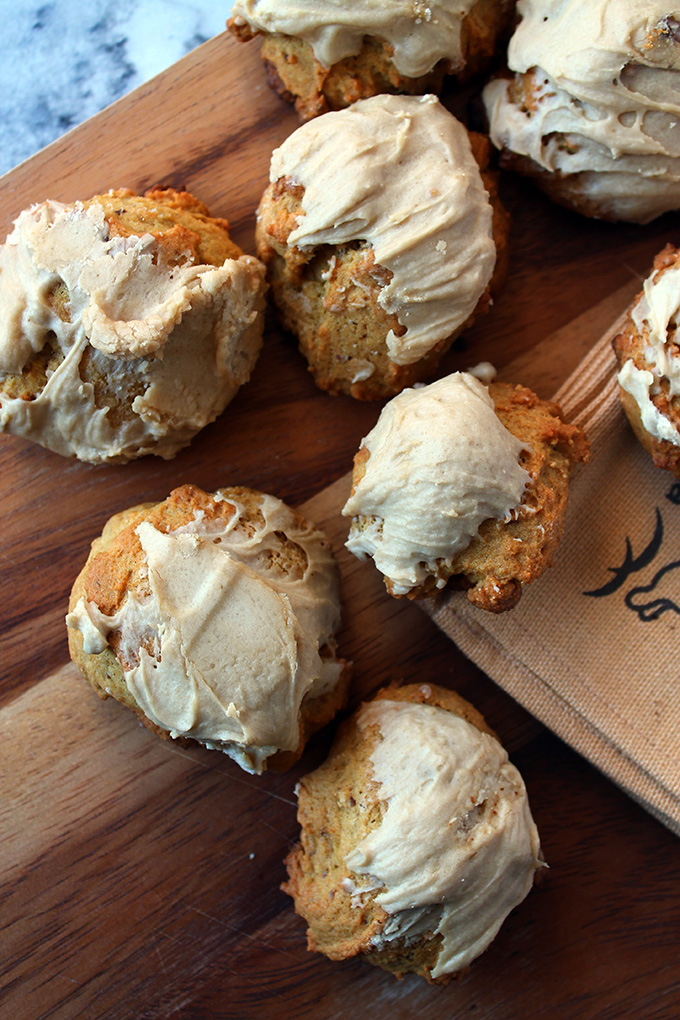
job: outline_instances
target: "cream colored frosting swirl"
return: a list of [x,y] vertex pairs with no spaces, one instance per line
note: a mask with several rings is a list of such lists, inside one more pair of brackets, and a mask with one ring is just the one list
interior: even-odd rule
[[591,0],[586,5],[578,0],[520,0],[517,9],[522,18],[508,46],[509,69],[519,73],[532,72],[537,104],[530,114],[512,101],[509,82],[499,79],[488,84],[483,93],[495,145],[529,157],[546,170],[579,175],[579,187],[586,198],[595,199],[604,212],[618,218],[645,222],[666,211],[680,207],[680,10],[660,0]]
[[302,249],[364,240],[373,247],[376,262],[394,274],[377,299],[383,308],[395,315],[407,331],[399,338],[390,330],[386,340],[391,359],[398,364],[411,364],[426,355],[436,343],[456,332],[469,318],[490,281],[497,255],[492,235],[492,210],[464,127],[433,97],[378,96],[358,102],[346,110],[328,113],[301,126],[272,154],[270,182],[286,177],[303,186],[302,213],[287,242]]
[[478,0],[464,0],[436,2],[428,0],[296,0],[236,0],[232,8],[232,16],[257,31],[298,37],[309,43],[318,62],[327,68],[345,58],[358,54],[366,36],[378,37],[389,43],[394,49],[393,62],[400,73],[409,77],[417,77],[428,73],[440,59],[447,59],[454,71],[462,67],[461,24]]
[[410,939],[431,932],[442,937],[441,948],[431,976],[435,978],[461,970],[489,946],[509,912],[525,898],[533,883],[536,870],[541,867],[539,835],[532,818],[523,780],[498,741],[462,718],[432,705],[378,700],[362,706],[357,719],[361,730],[377,726],[381,735],[371,754],[372,778],[379,786],[376,794],[386,806],[380,826],[370,832],[345,859],[349,869],[366,880],[354,890],[357,906],[366,892],[378,890],[375,900],[390,916],[374,944],[378,950],[395,939]]
[[[167,265],[154,236],[109,237],[104,208],[97,203],[67,205],[49,201],[22,212],[0,253],[0,377],[19,374],[48,342],[56,346],[64,357],[37,396],[29,401],[0,395],[0,430],[37,441],[55,452],[88,461],[125,460],[151,452],[170,458],[222,410],[249,376],[261,347],[264,267],[250,256],[226,260],[223,265]],[[84,358],[104,380],[125,412],[112,424],[111,407],[95,403],[94,385],[80,377]],[[66,322],[49,303],[50,293],[62,282],[69,292],[69,318]]]
[[618,375],[619,385],[634,398],[639,408],[643,427],[655,438],[680,446],[680,432],[675,422],[660,411],[652,401],[652,397],[660,392],[660,380],[667,379],[669,398],[677,397],[680,393],[680,356],[674,337],[680,322],[680,267],[671,267],[658,274],[653,274],[645,280],[642,296],[631,311],[631,318],[638,332],[647,337],[644,349],[646,368],[640,368],[630,358],[624,362]]
[[[285,504],[271,496],[263,496],[260,524],[249,517],[249,528],[238,527],[244,510],[230,497],[237,511],[229,521],[205,519],[200,511],[192,523],[165,534],[144,521],[135,529],[146,557],[150,594],[142,599],[129,592],[115,616],[105,616],[96,604],[81,597],[67,617],[67,625],[82,632],[84,652],[94,655],[106,649],[110,631],[121,631],[120,660],[136,663],[123,671],[127,686],[146,716],[173,736],[187,736],[227,753],[248,771],[261,772],[268,756],[279,750],[296,750],[300,740],[299,714],[303,698],[320,696],[336,687],[343,665],[329,655],[340,620],[337,568],[331,552],[314,526],[296,523]],[[276,531],[282,531],[305,551],[307,561],[302,571],[284,569],[269,554]]]
[[456,373],[428,385],[405,390],[386,404],[373,430],[361,442],[369,453],[363,477],[357,482],[341,513],[353,518],[346,547],[361,559],[371,555],[377,568],[391,581],[393,594],[405,594],[435,573],[440,562],[449,560],[472,541],[484,519],[501,519],[517,511],[530,476],[517,462],[524,445],[501,424],[486,386],[470,373]]

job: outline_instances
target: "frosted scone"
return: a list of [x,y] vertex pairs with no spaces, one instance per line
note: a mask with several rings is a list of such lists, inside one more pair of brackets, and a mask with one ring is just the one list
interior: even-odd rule
[[[273,297],[284,327],[296,335],[317,384],[325,390],[370,400],[392,395],[416,381],[430,376],[453,340],[490,301],[491,287],[503,273],[507,222],[489,175],[480,173],[468,132],[434,97],[378,96],[303,124],[272,155],[269,186],[260,203],[256,232],[258,256],[265,262]],[[484,139],[474,136],[480,160],[484,159]]]
[[156,189],[139,196],[123,189],[71,204],[47,201],[22,212],[0,252],[0,430],[35,441],[57,453],[89,462],[122,462],[151,453],[170,459],[204,426],[216,418],[249,377],[260,350],[264,307],[264,269],[257,259],[245,255],[230,239],[227,220],[210,217],[205,206],[188,193]]
[[265,767],[286,768],[299,756],[309,735],[329,721],[345,700],[349,674],[345,663],[336,657],[334,635],[340,620],[338,580],[335,560],[321,533],[275,497],[243,488],[224,488],[211,495],[186,484],[160,503],[135,507],[113,516],[96,542],[72,590],[67,619],[70,655],[101,697],[112,696],[135,712],[144,724],[163,737],[185,737],[228,754],[249,772],[261,773]]
[[483,91],[492,140],[503,152],[503,164],[532,177],[553,199],[588,216],[644,223],[680,206],[680,9],[663,0],[519,0],[518,9],[521,19],[508,47],[508,64],[515,77],[491,81]]
[[471,373],[455,373],[429,385],[406,390],[385,405],[373,430],[365,437],[355,458],[352,491],[342,513],[352,518],[346,547],[359,558],[372,558],[392,596],[424,597],[448,584],[467,589],[467,598],[480,608],[496,613],[513,608],[520,597],[523,585],[537,579],[550,564],[561,537],[568,498],[569,479],[574,463],[587,459],[588,445],[582,430],[563,421],[558,406],[541,400],[526,387],[492,382],[488,388]]
[[643,291],[632,304],[622,331],[613,342],[620,368],[618,379],[623,407],[638,439],[653,459],[656,466],[669,470],[680,478],[680,338],[677,333],[680,316],[680,251],[669,244],[655,259],[653,272],[645,281]]
[[290,881],[282,888],[294,898],[296,910],[308,923],[307,946],[337,961],[358,955],[398,976],[413,972],[441,984],[463,970],[490,945],[510,911],[525,898],[541,865],[539,840],[522,778],[479,713],[455,693],[430,684],[385,688],[341,727],[326,763],[300,781],[297,790],[301,838],[286,861]]
[[293,103],[303,120],[377,94],[438,92],[446,75],[455,75],[460,82],[490,65],[500,38],[507,30],[514,7],[514,0],[442,0],[426,4],[407,0],[235,0],[227,26],[242,42],[261,35],[261,52],[270,85],[283,98]]

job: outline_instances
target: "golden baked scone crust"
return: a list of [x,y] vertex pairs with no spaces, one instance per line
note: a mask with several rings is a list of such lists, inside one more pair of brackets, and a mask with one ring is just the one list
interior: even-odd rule
[[[105,616],[114,616],[130,595],[143,600],[150,592],[146,558],[136,530],[141,522],[147,522],[164,535],[193,522],[199,514],[204,522],[230,522],[240,507],[240,517],[235,527],[250,538],[263,523],[261,508],[263,494],[243,486],[218,489],[220,501],[194,485],[184,485],[174,490],[163,502],[141,504],[114,515],[106,524],[100,537],[94,541],[86,563],[74,583],[69,600],[69,609],[72,613],[81,598],[94,603]],[[143,725],[166,740],[171,734],[150,719],[136,701],[125,680],[124,670],[135,664],[125,660],[121,652],[120,631],[114,630],[109,634],[107,647],[101,653],[91,654],[84,651],[82,633],[76,628],[68,627],[69,655],[101,698],[113,697],[136,713]],[[336,658],[335,648],[327,645],[319,651],[323,659],[342,663],[342,672],[337,686],[322,695],[305,697],[301,705],[299,746],[293,751],[282,750],[267,759],[267,768],[277,770],[287,769],[297,760],[310,736],[328,722],[345,703],[350,679],[350,665]],[[267,569],[297,580],[303,578],[307,565],[307,555],[304,549],[281,530],[274,535],[274,547],[265,551]],[[305,527],[306,523],[300,515],[290,509],[290,522]]]
[[188,192],[167,188],[153,187],[140,196],[128,189],[120,189],[96,196],[84,203],[85,207],[97,203],[105,208],[105,218],[111,234],[122,236],[153,234],[168,262],[180,264],[190,258],[198,265],[220,265],[228,258],[237,258],[244,253],[230,238],[228,219],[211,216],[206,205]]
[[559,407],[555,403],[540,400],[528,387],[493,382],[489,388],[499,419],[512,434],[527,443],[528,449],[521,454],[520,463],[530,474],[531,480],[522,502],[531,512],[508,522],[490,521],[483,523],[476,538],[445,567],[445,576],[458,577],[472,603],[488,611],[497,612],[512,608],[520,598],[522,586],[535,580],[550,566],[562,536],[568,501],[569,480],[575,464],[588,460],[589,447],[585,434],[579,427],[564,421]]
[[439,61],[429,73],[417,78],[410,78],[400,74],[392,62],[392,46],[381,40],[366,36],[360,53],[342,60],[326,69],[315,59],[312,48],[306,41],[285,35],[275,36],[270,35],[263,38],[261,52],[269,85],[282,99],[293,104],[301,120],[307,120],[329,111],[342,109],[361,99],[375,95],[389,93],[419,95],[431,92],[438,94],[441,90],[447,71],[447,62]]

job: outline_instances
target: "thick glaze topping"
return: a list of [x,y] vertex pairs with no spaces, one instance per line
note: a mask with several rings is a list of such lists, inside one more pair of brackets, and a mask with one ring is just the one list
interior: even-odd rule
[[492,236],[492,209],[464,127],[432,96],[416,97],[378,96],[358,102],[346,110],[326,114],[301,126],[272,155],[270,181],[288,178],[303,187],[302,212],[287,244],[303,249],[362,240],[373,246],[375,262],[392,272],[391,281],[380,290],[379,303],[387,312],[395,314],[406,332],[399,337],[391,330],[386,340],[391,360],[398,364],[411,364],[426,355],[440,341],[454,334],[470,317],[491,279],[497,253]]
[[[110,236],[103,207],[97,203],[67,205],[49,201],[21,213],[5,245],[0,247],[0,378],[21,373],[48,344],[55,349],[57,364],[48,374],[43,389],[31,399],[1,397],[0,429],[34,440],[56,452],[88,461],[124,460],[151,452],[170,458],[201,428],[220,413],[252,370],[261,345],[264,268],[250,256],[226,260],[222,266],[198,265],[191,258],[179,265],[168,264],[153,235]],[[110,399],[98,401],[94,379],[103,379]],[[67,298],[60,308],[52,299],[57,288],[66,286]],[[123,412],[113,418],[112,403]],[[86,361],[91,378],[83,375]]]
[[378,727],[380,735],[371,754],[372,780],[379,785],[375,793],[385,807],[381,824],[368,834],[346,858],[347,868],[364,879],[354,892],[358,906],[364,893],[378,890],[375,899],[390,916],[375,943],[377,949],[393,940],[431,934],[441,937],[441,948],[431,976],[435,978],[461,970],[488,947],[508,913],[528,894],[541,861],[539,839],[522,778],[497,740],[459,716],[431,705],[377,700],[361,707],[358,719],[360,728]]
[[505,517],[519,506],[529,475],[518,463],[523,444],[507,430],[497,417],[487,387],[470,373],[455,373],[432,384],[403,391],[385,406],[375,427],[362,442],[369,454],[362,477],[341,512],[353,518],[346,547],[360,558],[372,556],[377,568],[391,581],[393,594],[405,594],[437,570],[438,561],[446,561],[470,543],[484,519]]
[[420,0],[295,0],[235,0],[231,15],[257,31],[299,37],[311,45],[316,59],[327,68],[345,58],[359,53],[366,35],[383,39],[393,47],[393,62],[400,73],[409,77],[418,77],[429,72],[441,58],[448,60],[454,70],[462,66],[461,23],[477,0],[428,2]]
[[514,101],[511,84],[502,78],[488,84],[484,94],[494,144],[529,157],[545,170],[584,175],[580,183],[585,196],[601,203],[621,218],[644,222],[680,204],[680,11],[662,0],[595,0],[586,4],[573,0],[520,0],[517,8],[522,18],[509,44],[508,63],[511,70],[531,77],[528,109]]
[[[248,771],[261,772],[267,757],[279,750],[296,750],[300,741],[299,714],[304,696],[321,696],[336,685],[343,665],[331,655],[339,619],[339,596],[336,564],[320,533],[292,514],[283,502],[265,495],[259,509],[261,521],[242,527],[243,509],[230,497],[236,512],[228,519],[208,519],[198,512],[194,521],[164,534],[145,520],[136,529],[148,570],[148,593],[129,592],[114,616],[102,613],[96,603],[81,597],[67,618],[67,624],[82,633],[85,653],[96,654],[106,649],[111,632],[119,633],[118,655],[129,690],[147,717],[174,736],[187,736],[227,752]],[[283,532],[303,550],[303,568],[287,569],[277,553],[276,532]]]

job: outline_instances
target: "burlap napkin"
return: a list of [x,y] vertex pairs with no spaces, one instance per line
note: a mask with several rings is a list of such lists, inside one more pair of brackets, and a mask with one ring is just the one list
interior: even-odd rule
[[591,443],[591,460],[573,478],[565,533],[552,569],[525,590],[515,610],[496,616],[474,608],[460,592],[429,608],[432,616],[462,651],[535,716],[610,777],[673,831],[680,834],[680,486],[669,473],[656,468],[636,441],[621,410],[616,387],[616,367],[611,345],[616,325],[600,340],[555,397],[568,417],[585,428]]

